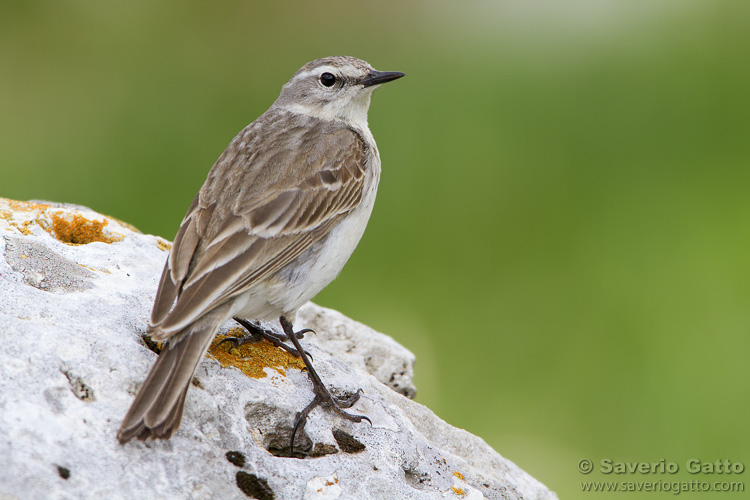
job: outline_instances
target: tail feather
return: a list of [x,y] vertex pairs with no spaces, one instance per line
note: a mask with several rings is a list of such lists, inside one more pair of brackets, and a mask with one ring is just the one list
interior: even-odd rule
[[171,337],[168,343],[161,352],[131,406],[122,423],[117,436],[119,442],[123,444],[134,438],[141,440],[151,439],[169,439],[180,423],[188,390],[195,371],[215,335],[216,331],[226,317],[214,311],[185,330]]

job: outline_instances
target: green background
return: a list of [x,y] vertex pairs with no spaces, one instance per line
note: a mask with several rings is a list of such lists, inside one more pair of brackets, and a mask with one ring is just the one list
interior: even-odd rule
[[[44,199],[83,204],[170,239],[212,164],[234,135],[271,105],[281,86],[305,61],[340,53],[367,59],[376,69],[404,71],[408,76],[375,92],[369,122],[381,150],[383,171],[378,200],[367,233],[341,277],[316,299],[390,335],[417,353],[417,399],[453,425],[470,430],[565,498],[620,498],[623,494],[580,493],[581,480],[747,480],[750,472],[739,475],[583,475],[576,470],[580,459],[651,462],[663,459],[683,466],[687,459],[740,461],[750,467],[750,335],[750,9],[748,2],[631,0],[414,2],[388,1],[253,2],[139,1],[118,2],[80,1],[2,2],[0,16],[0,196],[17,199]],[[738,494],[701,493],[680,498],[736,498]],[[668,493],[644,493],[641,498],[675,497]]]

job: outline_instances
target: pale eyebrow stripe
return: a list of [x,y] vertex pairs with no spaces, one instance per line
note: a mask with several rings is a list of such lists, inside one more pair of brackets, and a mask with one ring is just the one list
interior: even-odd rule
[[297,75],[293,77],[292,81],[302,79],[307,77],[312,74],[316,74],[320,72],[324,72],[326,71],[334,73],[338,73],[338,68],[328,65],[324,66],[321,66],[311,70],[306,71]]

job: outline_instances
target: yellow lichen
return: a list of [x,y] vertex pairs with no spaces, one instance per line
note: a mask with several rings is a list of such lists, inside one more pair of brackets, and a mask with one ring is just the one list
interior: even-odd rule
[[160,238],[157,238],[157,246],[160,250],[164,251],[168,251],[172,249],[172,244],[167,241]]
[[209,355],[217,360],[224,366],[234,366],[244,373],[249,377],[256,378],[266,378],[265,367],[271,368],[284,375],[286,368],[294,368],[302,370],[304,366],[302,360],[264,340],[251,344],[246,344],[236,349],[230,341],[217,346],[223,339],[229,337],[240,337],[246,334],[245,330],[240,328],[234,328],[225,335],[218,335],[209,348]]
[[21,224],[23,225],[20,225],[14,221],[9,221],[9,225],[17,230],[22,234],[24,235],[28,235],[32,234],[32,231],[27,227],[33,222],[29,221],[26,221]]
[[41,226],[56,238],[64,243],[72,245],[77,245],[88,244],[94,242],[99,242],[110,243],[122,240],[125,237],[117,234],[109,235],[104,232],[104,228],[108,225],[109,221],[106,219],[99,221],[87,219],[79,214],[73,214],[69,216],[61,211],[50,214],[51,225]]
[[452,473],[452,475],[463,481],[465,481],[465,479],[461,472],[456,471]]
[[33,224],[32,223],[32,221],[26,221],[22,223],[23,228],[17,224],[12,224],[24,235],[29,235],[33,232],[29,229],[29,225]]
[[14,219],[14,215],[12,211],[6,210],[2,210],[0,213],[0,219],[7,221],[10,227],[5,229],[12,231],[12,228],[14,228],[24,235],[32,234],[32,231],[28,227],[33,221],[28,221],[22,222],[20,226]]
[[92,271],[98,272],[102,272],[106,274],[112,274],[110,273],[112,272],[105,268],[96,268],[82,264],[79,263],[78,265]]
[[31,202],[12,200],[13,199],[0,198],[0,200],[6,203],[13,211],[24,212],[43,211],[51,207],[47,204]]
[[466,494],[464,490],[460,488],[452,487],[451,488],[451,489],[456,495],[463,496]]

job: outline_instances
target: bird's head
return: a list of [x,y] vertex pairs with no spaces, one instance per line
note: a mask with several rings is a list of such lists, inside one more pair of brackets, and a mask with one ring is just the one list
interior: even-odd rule
[[327,120],[342,120],[355,125],[366,125],[371,92],[381,84],[402,77],[405,73],[376,71],[366,62],[352,57],[336,56],[313,61],[300,68],[282,90],[275,104],[288,110]]

